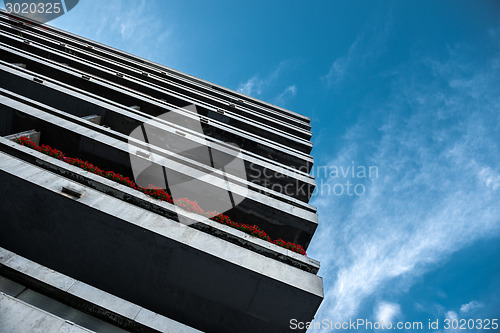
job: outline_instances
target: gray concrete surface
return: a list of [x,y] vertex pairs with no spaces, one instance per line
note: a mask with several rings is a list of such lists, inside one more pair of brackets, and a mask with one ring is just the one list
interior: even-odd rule
[[[199,331],[110,294],[36,263],[0,247],[0,274],[7,274],[11,279],[0,276],[0,290],[6,294],[41,310],[52,314],[67,322],[71,322],[92,331],[111,333],[121,333],[129,331],[135,332],[168,333],[195,333]],[[23,290],[17,292],[6,286],[5,280],[11,285],[16,285]],[[59,331],[45,331],[50,333]],[[22,285],[13,280],[23,283]]]
[[[310,321],[323,299],[322,279],[315,275],[320,263],[191,213],[188,213],[98,176],[93,175],[0,138],[0,177],[5,191],[0,193],[0,245],[8,249],[0,252],[0,275],[15,278],[5,288],[14,292],[18,281],[33,289],[20,291],[21,298],[42,306],[51,297],[119,322],[133,329],[163,327],[165,317],[211,332],[289,332],[289,320]],[[157,121],[154,126],[174,129],[172,140],[192,140],[233,141],[245,149],[242,159],[247,163],[253,159],[261,169],[274,171],[270,184],[285,185],[296,180],[313,187],[315,181],[307,174],[312,166],[310,119],[301,115],[58,29],[17,22],[4,11],[0,11],[0,54],[2,69],[0,85],[25,96],[18,96],[5,90],[0,91],[1,130],[4,135],[33,129],[41,133],[40,141],[92,162],[107,170],[113,170],[129,176],[131,171],[128,147],[124,145],[128,130],[142,118],[148,119],[168,110],[181,116],[180,124]],[[275,191],[267,184],[255,184],[235,174],[211,173],[209,179],[199,180],[214,163],[212,156],[209,163],[193,153],[174,157],[171,150],[135,140],[132,144],[145,153],[140,159],[154,159],[154,167],[174,171],[185,179],[194,179],[209,188],[199,192],[217,199],[214,190],[230,188],[231,196],[247,198],[228,213],[237,221],[251,224],[255,221],[274,238],[285,235],[285,239],[307,246],[317,226],[316,209],[307,204],[311,194],[293,195]],[[203,135],[195,136],[183,122],[197,116],[190,110],[173,110],[193,102],[201,107]],[[101,118],[102,127],[81,118],[92,114]],[[278,177],[279,170],[285,170],[286,177]],[[189,227],[178,221],[190,221]],[[304,167],[304,172],[292,170]]]
[[238,230],[203,217],[197,214],[187,212],[172,205],[152,198],[128,187],[105,178],[87,172],[77,167],[73,166],[0,137],[0,151],[7,153],[11,156],[36,165],[52,172],[63,176],[76,182],[112,196],[121,200],[125,200],[129,203],[174,220],[179,220],[177,216],[182,215],[182,221],[190,221],[190,226],[194,228],[208,233],[217,237],[251,250],[262,255],[315,274],[318,272],[320,265],[318,261],[249,235]]
[[[136,69],[127,73],[129,75],[148,73],[148,77],[154,77],[158,79],[182,85],[183,91],[193,88],[197,93],[203,92],[212,97],[216,97],[239,106],[240,111],[252,116],[259,116],[258,121],[264,123],[268,120],[279,119],[286,124],[291,123],[303,128],[310,129],[309,118],[291,111],[253,98],[175,70],[152,62],[113,48],[55,28],[44,29],[34,26],[23,27],[24,32],[29,39],[39,42],[47,46],[55,46],[60,50],[69,51],[73,54],[77,53],[80,58],[92,57],[92,61],[98,62],[99,58],[110,59],[124,67]],[[7,15],[0,15],[1,20],[9,27],[12,21]],[[271,125],[276,128],[281,122],[276,122]],[[94,46],[89,51],[88,44]],[[14,35],[17,30],[13,28]],[[215,104],[212,99],[211,104]]]
[[[112,130],[124,135],[124,140],[135,127],[147,122],[163,133],[166,144],[162,148],[174,153],[179,145],[189,146],[193,145],[210,145],[211,149],[221,154],[228,154],[228,149],[224,149],[224,142],[186,129],[163,120],[159,120],[151,123],[153,117],[142,112],[133,112],[113,102],[93,97],[83,90],[47,80],[42,84],[32,83],[32,76],[27,73],[18,71],[7,66],[1,66],[4,72],[8,74],[0,83],[9,90],[59,110],[63,110],[68,113],[79,117],[83,117],[93,113],[104,119],[103,125],[108,126]],[[304,172],[276,163],[264,156],[257,155],[242,149],[241,154],[246,169],[248,182],[269,188],[305,202],[309,201],[315,186],[314,178]],[[197,154],[191,154],[189,158],[205,164],[211,163],[203,159]],[[175,133],[179,130],[187,133],[186,137],[181,137]]]
[[95,331],[89,330],[68,321],[62,319],[29,304],[2,293],[0,293],[0,332],[5,333],[44,333],[48,332],[75,333],[90,333]]
[[311,320],[323,298],[322,281],[320,277],[265,257],[124,202],[86,187],[86,195],[77,201],[61,194],[61,187],[71,181],[3,154],[0,159],[0,180],[4,186],[0,201],[10,203],[0,207],[3,218],[1,222],[0,246],[20,254],[62,273],[173,319],[210,332],[251,332],[260,331],[287,332],[290,318],[306,321]]
[[[179,175],[179,178],[191,181],[190,185],[196,182],[200,184],[199,188],[213,187],[217,191],[227,191],[226,176],[231,183],[231,193],[236,196],[244,196],[246,199],[228,212],[234,219],[251,225],[255,224],[260,226],[273,238],[282,238],[288,241],[301,244],[306,249],[317,226],[317,216],[314,211],[300,207],[305,204],[299,201],[293,204],[261,193],[239,184],[238,179],[228,174],[224,176],[221,171],[199,164],[195,166],[182,159],[182,155],[166,159],[156,155],[154,164],[164,167]],[[128,144],[110,133],[97,132],[92,124],[78,118],[80,124],[64,115],[59,111],[45,107],[34,101],[29,101],[21,96],[15,96],[16,100],[10,98],[5,91],[0,97],[0,107],[15,113],[17,122],[29,128],[39,128],[43,133],[43,139],[45,143],[63,150],[70,156],[77,156],[83,159],[88,159],[103,169],[110,170],[131,176],[129,150]],[[185,189],[185,197],[196,197],[188,192],[198,188],[197,186],[191,186]],[[60,137],[66,137],[66,141],[61,141]],[[210,196],[210,198],[216,200],[218,196]]]
[[[35,68],[37,73],[42,77],[46,77],[75,86],[79,86],[91,93],[123,104],[127,106],[134,105],[139,105],[142,111],[157,117],[159,111],[163,113],[170,109],[173,112],[181,112],[186,119],[194,116],[188,112],[178,111],[179,107],[197,103],[195,100],[188,99],[172,104],[168,107],[157,99],[163,96],[168,96],[161,88],[156,88],[157,92],[146,94],[140,92],[134,85],[134,81],[128,82],[128,87],[116,84],[96,76],[88,80],[82,80],[82,75],[90,76],[87,72],[76,70],[70,67],[63,67],[51,61],[0,42],[0,53],[5,60],[12,62],[22,62],[27,64],[27,70]],[[276,160],[283,161],[289,160],[296,164],[300,167],[302,159],[308,162],[311,158],[309,154],[312,148],[311,142],[277,131],[268,130],[264,133],[264,129],[257,134],[253,134],[216,120],[212,118],[209,123],[205,125],[207,135],[219,139],[223,138],[239,144],[241,148],[258,153],[262,155],[271,154]],[[260,128],[256,123],[251,126],[245,128]],[[17,36],[12,38],[17,39],[18,45],[23,45]],[[6,34],[0,31],[0,37]],[[151,85],[147,85],[152,89]]]

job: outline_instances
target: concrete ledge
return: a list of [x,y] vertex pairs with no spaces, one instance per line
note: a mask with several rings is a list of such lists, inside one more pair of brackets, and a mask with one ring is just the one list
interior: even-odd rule
[[[2,136],[33,129],[42,134],[41,143],[60,149],[72,157],[78,157],[131,178],[135,155],[154,171],[136,177],[140,185],[142,177],[173,192],[176,198],[188,197],[203,202],[202,208],[226,211],[237,222],[260,225],[273,238],[280,238],[307,246],[317,226],[316,209],[308,204],[309,196],[287,195],[286,191],[273,189],[274,185],[288,185],[288,181],[299,178],[313,189],[314,179],[298,170],[312,168],[309,118],[255,99],[98,43],[38,23],[22,22],[0,9],[0,66],[15,70],[0,71],[0,86],[17,89],[20,96],[13,97],[0,88],[0,130]],[[156,332],[168,325],[162,317],[208,332],[290,332],[289,320],[311,321],[323,298],[322,279],[316,275],[318,262],[283,249],[197,215],[181,211],[123,186],[50,158],[0,141],[0,180],[4,188],[0,195],[0,282],[6,282],[1,290],[10,293],[16,283],[1,277],[3,272],[90,307],[98,314],[138,332]],[[129,119],[119,111],[114,116],[121,130],[134,124],[137,117],[157,116],[168,110],[185,107],[186,102],[202,105],[201,138],[231,142],[247,148],[246,156],[273,166],[298,169],[289,171],[287,180],[274,179],[270,186],[257,183],[248,192],[244,182],[250,180],[233,167],[233,173],[209,172],[226,166],[207,142],[208,159],[193,148],[180,158],[170,158],[169,152],[175,152],[175,138],[170,139],[166,150],[162,139],[149,146],[145,130],[143,138],[136,138],[130,151],[122,133],[106,123],[111,115],[104,103],[129,112],[135,116]],[[56,269],[63,291],[20,271],[31,259],[39,263],[35,270],[47,278]],[[78,114],[89,105],[88,98],[74,98],[72,92],[77,91],[100,102],[101,110],[78,115],[60,111],[78,108]],[[192,136],[186,123],[195,113],[180,111],[171,113],[183,118],[169,121],[182,127],[178,136]],[[80,119],[90,114],[101,115],[102,127]],[[24,301],[38,295],[42,301],[50,301],[45,295],[24,289]],[[2,264],[2,246],[19,254],[6,253],[11,268]],[[228,202],[223,195],[229,195],[232,206],[216,206]],[[65,96],[63,106],[57,101],[61,95]],[[168,175],[171,187],[163,185]],[[212,203],[204,202],[203,196],[213,199]],[[182,185],[193,180],[196,186]],[[199,180],[209,170],[208,178]],[[182,184],[179,192],[174,185]]]
[[5,139],[9,140],[13,140],[22,136],[29,138],[31,141],[38,145],[40,145],[40,132],[38,132],[35,130],[27,130],[29,131],[25,131],[18,133],[6,136]]
[[[289,146],[312,145],[307,141],[311,136],[311,132],[291,131],[286,132],[280,129],[286,124],[277,121],[273,126],[265,125],[266,117],[257,121],[227,110],[235,111],[236,105],[232,108],[228,107],[228,103],[219,100],[214,97],[186,87],[176,87],[171,84],[164,84],[165,80],[151,75],[145,76],[140,71],[98,55],[85,49],[78,51],[78,58],[60,50],[60,45],[52,39],[28,32],[24,37],[35,41],[43,45],[32,44],[30,49],[32,53],[42,57],[48,61],[56,60],[60,63],[71,63],[71,68],[85,72],[96,77],[101,78],[119,85],[128,86],[147,95],[155,95],[155,91],[160,91],[168,97],[183,100],[186,104],[191,103],[197,105],[204,110],[204,115],[214,120],[220,120],[222,124],[227,124],[251,132],[256,135],[268,138],[281,143],[289,141]],[[11,36],[3,37],[4,41],[11,45],[20,39],[10,28]],[[116,76],[116,72],[128,74],[120,78]],[[224,109],[223,115],[217,112],[217,108]]]
[[94,331],[89,330],[60,318],[26,303],[13,297],[0,292],[0,325],[2,333],[14,333],[37,332],[54,332],[77,333],[93,333]]
[[86,187],[86,195],[76,200],[59,193],[61,187],[71,181],[6,155],[0,159],[1,170],[0,179],[5,189],[0,194],[0,202],[10,203],[1,207],[1,223],[0,246],[77,279],[148,309],[207,332],[289,332],[289,320],[310,321],[323,299],[322,278],[265,257],[124,202]]
[[[0,104],[12,110],[23,110],[16,112],[30,117],[24,126],[37,127],[45,134],[43,142],[63,150],[70,155],[91,159],[93,163],[126,175],[131,175],[128,144],[115,137],[94,130],[91,123],[78,119],[80,123],[70,121],[58,114],[49,113],[41,110],[50,108],[41,106],[36,102],[31,101],[29,106],[24,98],[19,101],[0,95]],[[288,241],[301,244],[306,250],[317,226],[317,215],[312,210],[302,208],[305,204],[299,201],[294,204],[255,191],[241,184],[240,178],[227,174],[231,187],[231,194],[245,199],[235,206],[227,213],[233,218],[246,223],[259,225],[273,238],[282,238]],[[180,156],[168,158],[157,156],[153,165],[164,167],[170,172],[177,173],[190,182],[212,192],[227,194],[228,189],[226,180],[221,171],[201,164],[194,165]],[[73,139],[62,142],[58,139],[62,136]],[[186,192],[185,197],[196,198],[196,194],[192,195]],[[136,140],[139,146],[145,143]],[[39,119],[34,122],[32,118]]]
[[182,216],[182,221],[189,221],[191,227],[205,232],[265,256],[279,261],[308,272],[316,274],[320,267],[319,261],[249,235],[241,231],[178,208],[173,205],[152,198],[140,192],[113,181],[85,171],[80,168],[63,162],[24,146],[0,137],[0,151],[7,153],[12,156],[50,171],[91,188],[173,220],[178,221],[178,215]]
[[[219,86],[209,82],[150,61],[100,43],[95,42],[59,29],[48,26],[43,29],[36,26],[31,26],[24,29],[26,33],[47,36],[47,35],[59,42],[63,42],[80,51],[93,55],[99,55],[113,60],[118,63],[136,68],[140,72],[145,71],[151,74],[156,74],[162,78],[165,77],[186,87],[191,87],[199,91],[204,91],[210,95],[216,95],[229,102],[241,100],[250,114],[263,114],[259,121],[266,118],[275,119],[286,122],[292,126],[296,126],[307,130],[310,129],[310,118],[302,115],[253,98],[224,87]],[[2,12],[1,19],[6,22],[13,21],[12,16]],[[92,45],[96,47],[89,51],[88,45]]]
[[[91,112],[99,115],[106,120],[105,124],[111,127],[112,131],[121,135],[125,142],[134,126],[146,123],[164,133],[165,139],[172,137],[176,140],[184,140],[186,146],[197,145],[202,146],[206,145],[223,154],[228,154],[230,149],[224,150],[225,142],[206,136],[202,136],[198,133],[186,131],[187,135],[181,139],[175,132],[178,130],[185,131],[182,127],[162,120],[154,121],[154,117],[138,111],[131,112],[113,102],[95,98],[74,87],[70,87],[65,84],[51,82],[52,80],[45,80],[43,85],[31,83],[32,76],[16,70],[17,74],[8,80],[8,90],[16,94],[20,94],[28,100],[35,100],[40,103],[47,105],[59,110],[65,110],[64,114],[69,114],[79,117],[86,116]],[[277,184],[279,189],[287,189],[285,195],[292,197],[307,203],[310,198],[315,186],[314,178],[308,174],[276,163],[264,157],[242,150],[242,159],[246,169],[249,182],[273,189],[272,185]],[[201,156],[191,155],[189,158],[204,164],[209,164],[209,161],[205,161]],[[173,148],[166,145],[160,148],[172,153]],[[0,64],[0,69],[9,71],[12,69]],[[95,127],[96,131],[102,130],[102,127]]]
[[[55,271],[0,247],[0,273],[20,282],[29,288],[42,293],[49,297],[117,326],[133,332],[139,332],[192,333],[201,332],[197,330],[151,311],[65,275]],[[59,330],[44,329],[45,332],[56,332]],[[19,330],[15,332],[31,332],[32,330]],[[60,321],[68,323],[63,319],[56,317]],[[91,330],[82,329],[86,332]],[[23,301],[12,299],[19,302]]]
[[[26,63],[29,68],[36,68],[36,73],[40,76],[46,77],[75,86],[84,86],[90,93],[116,101],[123,101],[124,105],[141,105],[141,110],[153,115],[159,110],[164,109],[183,113],[184,117],[190,118],[194,116],[188,112],[176,111],[181,107],[173,105],[167,106],[166,104],[151,98],[151,96],[140,92],[135,89],[124,86],[96,77],[81,83],[82,72],[71,68],[65,68],[48,60],[22,50],[16,49],[1,42],[0,52],[9,53],[15,57],[16,61]],[[284,162],[290,161],[297,168],[305,168],[312,159],[309,154],[312,148],[312,143],[303,139],[296,139],[291,141],[284,136],[279,141],[273,140],[244,131],[215,120],[211,119],[207,131],[211,137],[218,138],[224,137],[238,143],[242,148],[262,155],[271,154],[276,160]],[[156,96],[165,96],[161,89],[157,89]],[[186,105],[195,103],[195,101],[183,101]],[[280,142],[285,140],[287,145]]]

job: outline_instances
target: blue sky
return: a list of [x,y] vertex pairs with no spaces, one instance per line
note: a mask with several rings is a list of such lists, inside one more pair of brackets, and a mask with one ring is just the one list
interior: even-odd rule
[[[315,168],[319,188],[311,203],[318,207],[320,225],[307,254],[321,261],[320,275],[324,277],[325,299],[315,318],[337,321],[362,318],[374,321],[424,321],[449,318],[500,318],[500,3],[496,1],[212,1],[137,1],[125,0],[93,1],[87,0],[50,24],[312,117]],[[377,170],[372,175],[321,173],[319,167],[330,171],[351,168]],[[357,193],[347,194],[347,181],[357,188]]]

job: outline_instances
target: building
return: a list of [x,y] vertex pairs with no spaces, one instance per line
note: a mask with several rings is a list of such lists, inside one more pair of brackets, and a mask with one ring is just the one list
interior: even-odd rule
[[[315,185],[314,178],[309,175],[312,165],[309,118],[155,63],[52,27],[25,21],[2,11],[0,16],[0,203],[0,326],[7,332],[51,331],[92,332],[195,332],[285,332],[290,330],[290,320],[305,322],[312,320],[323,298],[322,278],[318,276],[319,262],[298,252],[308,247],[318,222],[315,208],[308,203]],[[12,141],[20,137],[29,138],[36,147],[46,145],[59,151],[29,147]],[[232,221],[209,217],[209,209],[225,213]],[[167,189],[160,193],[138,183],[149,182]],[[173,203],[157,199],[160,194],[178,199]],[[129,177],[136,185],[111,174],[103,170]],[[198,201],[204,210],[200,211],[192,201]]]

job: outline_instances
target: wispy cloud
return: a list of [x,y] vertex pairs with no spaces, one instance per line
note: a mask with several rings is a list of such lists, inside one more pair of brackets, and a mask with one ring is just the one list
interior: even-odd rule
[[111,0],[97,3],[90,1],[81,1],[72,11],[50,23],[60,28],[101,42],[147,58],[153,59],[164,53],[172,54],[171,42],[167,48],[165,41],[173,36],[174,27],[169,19],[167,26],[164,16],[159,15],[161,11],[152,9],[151,6],[157,6],[157,4],[148,3],[144,0]]
[[386,323],[393,322],[395,318],[401,315],[401,309],[399,304],[386,302],[379,302],[376,307],[375,312],[375,317],[377,322],[380,323]]
[[285,107],[286,102],[292,97],[296,96],[297,92],[297,88],[295,84],[294,84],[285,88],[279,95],[274,98],[273,103],[274,104],[279,105],[277,106]]
[[[293,60],[284,60],[272,71],[268,74],[264,76],[257,74],[253,76],[245,82],[242,83],[238,86],[237,91],[250,96],[257,97],[261,97],[264,91],[268,90],[268,89],[277,84],[280,84],[279,79],[281,74],[293,64]],[[295,95],[297,89],[295,85],[287,87],[282,93],[275,98],[279,98],[284,99],[287,94]]]
[[[372,114],[348,130],[344,138],[343,148],[331,162],[332,167],[360,160],[369,165],[378,165],[379,178],[365,180],[366,194],[358,197],[320,196],[312,201],[319,208],[320,226],[309,252],[320,259],[327,272],[334,279],[325,280],[325,298],[317,318],[340,320],[354,318],[364,303],[380,291],[397,282],[408,287],[417,278],[456,251],[467,246],[478,239],[500,235],[500,190],[498,184],[500,173],[500,136],[498,132],[500,97],[493,87],[500,87],[500,67],[495,65],[500,57],[496,55],[481,67],[464,66],[452,53],[447,62],[428,61],[427,67],[432,79],[419,82],[420,74],[405,73],[404,77],[395,78],[393,94],[383,106],[375,107]],[[330,178],[331,185],[339,180]]]
[[[453,311],[447,311],[445,315],[445,319],[449,321],[451,323],[454,321],[456,322],[461,318],[459,318],[457,313]],[[455,333],[459,332],[459,329],[457,327],[455,330],[451,324],[449,326],[451,326],[448,328],[450,329],[438,331],[441,332],[445,332]]]
[[334,86],[344,81],[349,75],[356,75],[364,70],[367,64],[371,63],[383,54],[392,25],[392,20],[390,12],[383,21],[378,17],[364,27],[350,47],[345,55],[337,58],[333,62],[327,74],[321,78],[329,86]]
[[477,301],[471,301],[471,302],[464,304],[460,307],[460,313],[466,315],[468,315],[475,312],[478,309],[482,308],[484,305],[481,303]]
[[493,170],[492,168],[488,167],[484,167],[479,171],[478,176],[479,179],[485,186],[490,188],[495,191],[500,188],[500,175]]
[[263,84],[263,80],[257,78],[257,76],[254,76],[247,81],[245,82],[240,84],[237,90],[242,93],[248,95],[253,96],[262,94],[261,93],[261,88]]
[[[449,320],[449,325],[448,329],[444,329],[444,321],[441,327],[443,329],[433,332],[436,333],[447,333],[470,332],[475,330],[468,329],[463,327],[461,328],[456,325],[460,320],[469,318],[476,319],[480,318],[473,316],[477,314],[477,310],[481,309],[485,306],[482,302],[474,301],[461,305],[459,311],[448,310],[444,312],[445,319]],[[485,313],[480,313],[483,315]],[[455,324],[452,322],[455,321]]]

